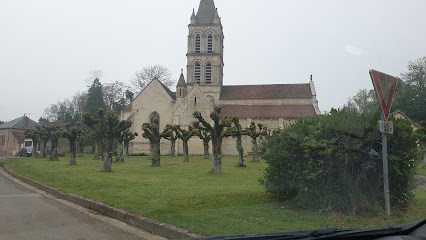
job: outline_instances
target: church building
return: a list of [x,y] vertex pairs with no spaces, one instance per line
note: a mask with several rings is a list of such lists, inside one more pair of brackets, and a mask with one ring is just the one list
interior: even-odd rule
[[[204,118],[208,119],[211,112],[216,104],[222,108],[221,116],[240,116],[240,123],[243,128],[248,127],[252,122],[261,123],[269,130],[282,129],[301,118],[311,117],[320,114],[313,80],[305,84],[240,85],[223,85],[224,54],[224,38],[222,22],[213,0],[201,0],[197,13],[193,12],[190,19],[188,40],[187,61],[187,74],[186,79],[182,71],[174,93],[160,82],[156,80],[152,81],[122,112],[121,119],[133,121],[131,131],[138,132],[139,136],[129,144],[129,152],[134,154],[141,153],[149,153],[149,141],[142,137],[142,125],[156,117],[160,118],[160,132],[164,129],[167,124],[179,125],[186,129],[195,120],[192,115],[195,111],[199,111]],[[231,138],[224,139],[222,151],[224,155],[237,155],[235,139]],[[203,154],[203,143],[198,137],[193,137],[189,142],[189,154]],[[170,140],[161,140],[161,151],[163,155],[170,154]],[[246,153],[252,151],[251,138],[243,136],[243,147]],[[182,153],[182,140],[177,140],[176,145],[177,153]]]

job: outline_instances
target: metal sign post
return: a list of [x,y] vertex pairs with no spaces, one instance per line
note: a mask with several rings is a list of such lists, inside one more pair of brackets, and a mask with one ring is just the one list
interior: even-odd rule
[[[383,172],[384,188],[385,208],[387,216],[390,216],[390,195],[389,188],[388,169],[388,162],[387,155],[388,157],[387,148],[387,135],[384,133],[382,133],[382,148],[383,168]],[[381,118],[383,122],[385,118],[383,113]]]
[[374,70],[370,70],[370,74],[375,90],[380,102],[382,111],[381,119],[378,126],[379,130],[382,134],[382,143],[383,173],[384,187],[385,209],[387,216],[390,216],[390,192],[389,188],[388,167],[387,134],[393,134],[393,127],[392,123],[387,121],[388,120],[393,100],[397,82],[397,78]]

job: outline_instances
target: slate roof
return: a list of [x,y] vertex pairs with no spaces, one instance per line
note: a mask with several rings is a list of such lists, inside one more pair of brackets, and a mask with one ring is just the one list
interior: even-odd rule
[[228,116],[235,116],[243,118],[288,118],[293,119],[316,116],[316,113],[313,105],[221,105],[221,117]]
[[[38,123],[32,120],[27,117],[21,116],[23,117],[18,118],[0,125],[0,129],[15,129],[19,130],[34,129],[38,124]],[[25,123],[25,118],[29,119],[28,120],[28,125],[26,128]]]
[[259,99],[299,99],[308,98],[308,99],[313,97],[311,90],[310,84],[274,84],[270,85],[243,85],[227,86],[223,86],[221,92],[220,100],[236,100]]
[[183,73],[180,75],[180,76],[179,80],[177,84],[177,87],[185,87],[187,86],[185,80]]
[[160,81],[158,81],[162,87],[166,90],[167,94],[174,100],[176,100],[176,92],[173,92],[166,86]]
[[211,25],[213,22],[216,11],[215,5],[213,0],[201,0],[200,3],[200,4],[196,17],[196,24],[205,26],[206,25]]

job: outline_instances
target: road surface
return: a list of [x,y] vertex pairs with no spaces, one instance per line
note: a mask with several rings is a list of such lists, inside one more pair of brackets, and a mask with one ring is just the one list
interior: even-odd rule
[[33,240],[42,239],[52,239],[56,240],[61,239],[82,240],[97,239],[101,240],[114,239],[151,239],[160,240],[165,238],[150,234],[139,229],[128,225],[117,220],[100,215],[92,211],[66,201],[54,198],[41,191],[23,183],[18,184],[19,181],[10,179],[4,171],[0,168],[0,240],[21,239],[29,239]]

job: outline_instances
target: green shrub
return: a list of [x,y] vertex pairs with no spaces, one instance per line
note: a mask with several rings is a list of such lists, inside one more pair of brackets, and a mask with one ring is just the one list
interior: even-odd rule
[[[381,148],[381,134],[375,129],[380,115],[376,113],[360,114],[353,110],[333,111],[333,114],[302,120],[284,130],[278,132],[268,139],[265,145],[266,150],[264,157],[268,165],[264,177],[260,180],[268,192],[272,193],[279,201],[289,201],[296,206],[311,209],[328,210],[354,214],[377,213],[377,209],[381,209],[381,205],[383,201],[383,182]],[[419,150],[416,143],[416,137],[407,121],[393,119],[395,134],[388,137],[390,193],[393,206],[404,207],[413,196],[414,184],[414,174],[418,163],[413,159],[420,159]]]

